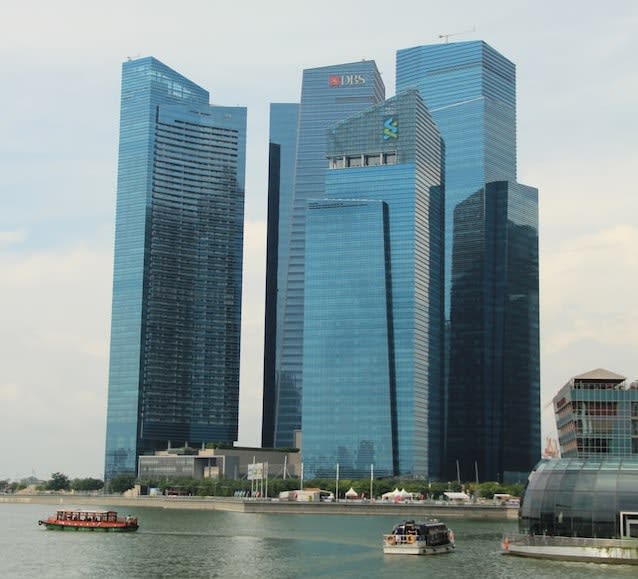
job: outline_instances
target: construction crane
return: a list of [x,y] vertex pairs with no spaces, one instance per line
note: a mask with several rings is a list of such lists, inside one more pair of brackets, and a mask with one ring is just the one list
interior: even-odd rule
[[440,34],[438,35],[439,39],[445,39],[445,43],[448,43],[450,37],[456,36],[464,34],[467,34],[475,32],[476,28],[477,27],[473,26],[472,29],[462,31],[454,32],[455,33]]

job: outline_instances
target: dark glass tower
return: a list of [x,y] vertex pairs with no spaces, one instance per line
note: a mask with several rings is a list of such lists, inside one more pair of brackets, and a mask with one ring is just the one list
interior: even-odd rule
[[306,219],[303,375],[304,384],[302,457],[306,476],[334,476],[338,464],[344,478],[363,478],[373,472],[379,476],[409,475],[427,477],[432,469],[438,473],[441,450],[442,403],[440,385],[443,375],[442,257],[443,245],[443,197],[441,189],[441,138],[417,90],[402,93],[337,125],[329,134],[325,200],[310,201]]
[[270,107],[270,127],[267,240],[266,287],[264,349],[264,372],[262,436],[262,447],[269,448],[274,446],[274,440],[276,409],[276,357],[281,348],[283,332],[283,315],[285,300],[285,286],[287,257],[289,248],[295,160],[297,148],[297,139],[299,103],[273,103]]
[[237,439],[246,119],[246,109],[210,106],[208,92],[152,57],[123,63],[109,384],[105,463],[105,479],[124,473],[136,473],[137,456],[169,445],[213,441],[233,442]]
[[[285,202],[280,188],[279,214],[279,231],[290,235],[287,243],[280,237],[279,261],[277,267],[284,277],[277,275],[280,284],[276,324],[270,326],[281,330],[277,336],[266,336],[266,342],[274,340],[276,344],[274,385],[265,375],[264,394],[264,428],[271,428],[272,432],[261,432],[264,445],[272,440],[275,447],[290,447],[295,445],[295,432],[301,428],[305,237],[305,219],[308,199],[323,196],[326,167],[326,133],[330,126],[384,99],[385,89],[374,60],[304,70],[301,99],[298,115],[298,129],[293,172],[292,195]],[[282,156],[281,173],[288,170],[293,160]],[[275,132],[280,123],[271,124],[271,132]],[[283,223],[281,217],[288,214],[289,223]],[[289,126],[291,121],[287,118],[281,122]],[[278,142],[273,134],[271,142]]]
[[446,365],[447,435],[442,474],[445,479],[517,480],[526,476],[540,457],[540,391],[538,281],[538,211],[537,190],[516,183],[516,93],[514,64],[482,41],[416,46],[397,51],[397,91],[418,88],[445,142],[445,275]]

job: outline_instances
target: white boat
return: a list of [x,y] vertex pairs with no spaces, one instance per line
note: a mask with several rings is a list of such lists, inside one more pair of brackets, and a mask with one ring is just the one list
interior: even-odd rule
[[416,522],[411,519],[395,525],[391,533],[383,535],[383,546],[384,554],[429,555],[448,553],[454,550],[455,544],[454,533],[443,523],[434,519],[423,522]]

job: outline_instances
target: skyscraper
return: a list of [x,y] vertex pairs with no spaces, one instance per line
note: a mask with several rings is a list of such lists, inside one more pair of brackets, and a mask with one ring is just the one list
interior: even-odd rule
[[[279,222],[279,231],[285,230],[290,237],[286,249],[280,253],[277,266],[285,277],[277,276],[281,285],[277,290],[284,296],[276,301],[283,307],[277,312],[278,321],[270,326],[281,330],[275,339],[276,347],[274,384],[265,382],[264,401],[270,407],[263,410],[274,414],[264,417],[264,426],[272,428],[271,432],[262,431],[262,438],[265,445],[272,440],[275,447],[290,447],[294,445],[294,433],[301,428],[304,283],[305,222],[308,198],[322,198],[324,187],[324,175],[326,171],[326,131],[334,124],[384,99],[385,89],[374,60],[351,63],[304,70],[298,120],[298,129],[293,173],[292,196],[280,192],[279,215],[288,214],[289,223]],[[274,132],[280,123],[276,122],[270,129]],[[277,143],[277,135],[271,137],[271,142]],[[287,168],[292,159],[284,162]],[[265,341],[272,340],[273,336],[267,336]],[[289,124],[290,118],[281,122]],[[282,166],[281,171],[288,170]]]
[[447,437],[442,473],[446,479],[518,480],[529,472],[540,455],[540,395],[538,281],[538,209],[537,190],[516,183],[516,94],[514,64],[482,41],[418,46],[397,51],[396,91],[418,88],[445,142],[445,281]]
[[105,464],[105,479],[124,473],[136,473],[137,456],[178,443],[231,442],[237,439],[246,121],[246,108],[210,106],[208,92],[152,57],[125,62],[122,67],[121,108],[110,362]]
[[291,218],[295,160],[296,156],[299,107],[299,103],[273,103],[270,107],[270,130],[268,200],[266,286],[264,353],[262,432],[262,447],[268,448],[274,446],[274,431],[276,412],[276,366],[277,352],[280,352],[283,333],[283,315],[285,303],[285,291],[286,267],[290,238]]
[[345,478],[362,478],[372,471],[380,476],[407,475],[428,477],[431,468],[438,472],[441,448],[441,383],[443,375],[442,259],[443,239],[443,194],[441,188],[441,138],[418,92],[412,89],[339,123],[329,133],[325,199],[310,200],[306,220],[303,374],[303,435],[302,456],[307,476],[334,476],[337,466]]

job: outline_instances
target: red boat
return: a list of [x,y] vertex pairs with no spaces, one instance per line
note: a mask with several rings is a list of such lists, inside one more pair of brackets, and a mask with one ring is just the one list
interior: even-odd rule
[[101,511],[85,510],[58,510],[55,515],[51,515],[48,519],[38,521],[38,525],[45,525],[48,530],[91,531],[128,532],[136,531],[139,527],[137,518],[128,516],[124,517],[118,517],[117,512],[108,510]]

